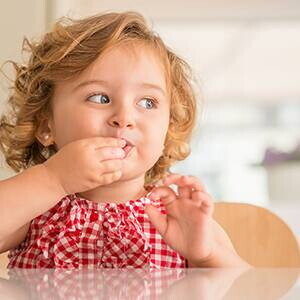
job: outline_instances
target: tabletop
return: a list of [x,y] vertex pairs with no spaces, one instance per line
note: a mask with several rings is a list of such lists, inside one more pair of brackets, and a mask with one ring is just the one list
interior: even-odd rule
[[218,269],[202,269],[193,268],[189,269],[86,269],[76,270],[56,269],[9,269],[6,277],[0,274],[0,290],[1,300],[8,299],[65,299],[163,299],[214,299],[265,299],[300,299],[300,268],[283,269],[279,268],[267,269],[262,268],[244,269],[234,268]]

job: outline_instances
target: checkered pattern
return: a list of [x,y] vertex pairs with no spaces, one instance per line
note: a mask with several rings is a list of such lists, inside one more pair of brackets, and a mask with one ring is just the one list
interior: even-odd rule
[[[73,194],[65,197],[51,209],[45,213],[32,220],[26,239],[16,248],[10,251],[8,268],[64,268],[69,269],[80,268],[157,268],[185,268],[186,264],[185,258],[168,246],[154,227],[150,222],[145,211],[145,204],[150,202],[148,195],[136,200],[130,200],[124,203],[96,203]],[[150,201],[155,206],[164,214],[167,212],[160,201]]]

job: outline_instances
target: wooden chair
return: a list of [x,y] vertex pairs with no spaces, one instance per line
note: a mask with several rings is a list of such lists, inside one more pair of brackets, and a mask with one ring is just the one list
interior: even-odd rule
[[[256,267],[300,267],[300,255],[299,244],[296,238],[286,223],[277,216],[265,208],[253,205],[241,203],[217,202],[215,205],[214,219],[222,226],[229,236],[238,254],[249,263]],[[7,256],[8,252],[0,254],[0,275],[4,271],[8,261]]]
[[8,254],[8,250],[7,252],[0,254],[0,278],[4,278],[8,279],[8,276],[6,267],[8,263],[8,259],[7,256]]
[[218,202],[215,205],[214,218],[223,228],[229,236],[237,252],[242,258],[255,267],[279,267],[283,268],[296,267],[300,267],[300,251],[299,242],[285,222],[267,209],[255,205],[240,203]]

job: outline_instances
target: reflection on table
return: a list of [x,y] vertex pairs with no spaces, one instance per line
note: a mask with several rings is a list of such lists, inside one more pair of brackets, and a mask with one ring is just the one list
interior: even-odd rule
[[0,291],[1,299],[15,299],[19,300],[28,299],[130,299],[213,299],[265,299],[300,299],[300,288],[297,284],[300,274],[300,269],[258,269],[249,269],[230,268],[226,269],[166,269],[162,270],[150,269],[85,269],[77,270],[53,269],[14,269],[8,270],[8,275],[0,279]]

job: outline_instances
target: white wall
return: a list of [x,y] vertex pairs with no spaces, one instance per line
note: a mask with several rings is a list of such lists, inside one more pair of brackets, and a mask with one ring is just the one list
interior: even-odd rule
[[[45,30],[46,20],[46,10],[45,1],[35,0],[20,1],[14,0],[8,1],[0,1],[0,36],[1,40],[0,57],[1,66],[7,59],[17,60],[21,60],[21,53],[22,41],[24,36],[33,37],[40,34]],[[1,77],[0,103],[3,103],[3,97],[7,92],[6,87],[4,87],[3,77]],[[5,70],[7,70],[6,66]]]
[[[12,0],[0,2],[0,38],[1,42],[0,53],[0,65],[2,66],[5,61],[9,59],[21,62],[21,50],[23,37],[26,36],[30,38],[38,35],[45,31],[47,18],[46,15],[46,2],[43,0],[28,0],[24,1]],[[4,76],[0,74],[0,115],[4,109],[4,103],[6,102],[8,93],[8,83]],[[9,176],[12,172],[4,168],[0,168],[0,179]],[[12,75],[12,68],[5,65],[2,70],[10,76]],[[1,156],[0,163],[3,160]]]
[[208,1],[190,0],[186,1],[178,0],[154,0],[150,1],[132,0],[122,0],[117,1],[105,0],[52,0],[51,2],[55,9],[54,15],[59,16],[68,12],[72,15],[82,16],[96,13],[101,11],[110,10],[118,11],[131,10],[137,10],[148,17],[157,20],[186,20],[228,19],[238,19],[243,20],[247,19],[268,18],[276,19],[289,18],[298,18],[300,15],[300,4],[298,0],[269,0],[265,1],[257,0],[212,0]]

